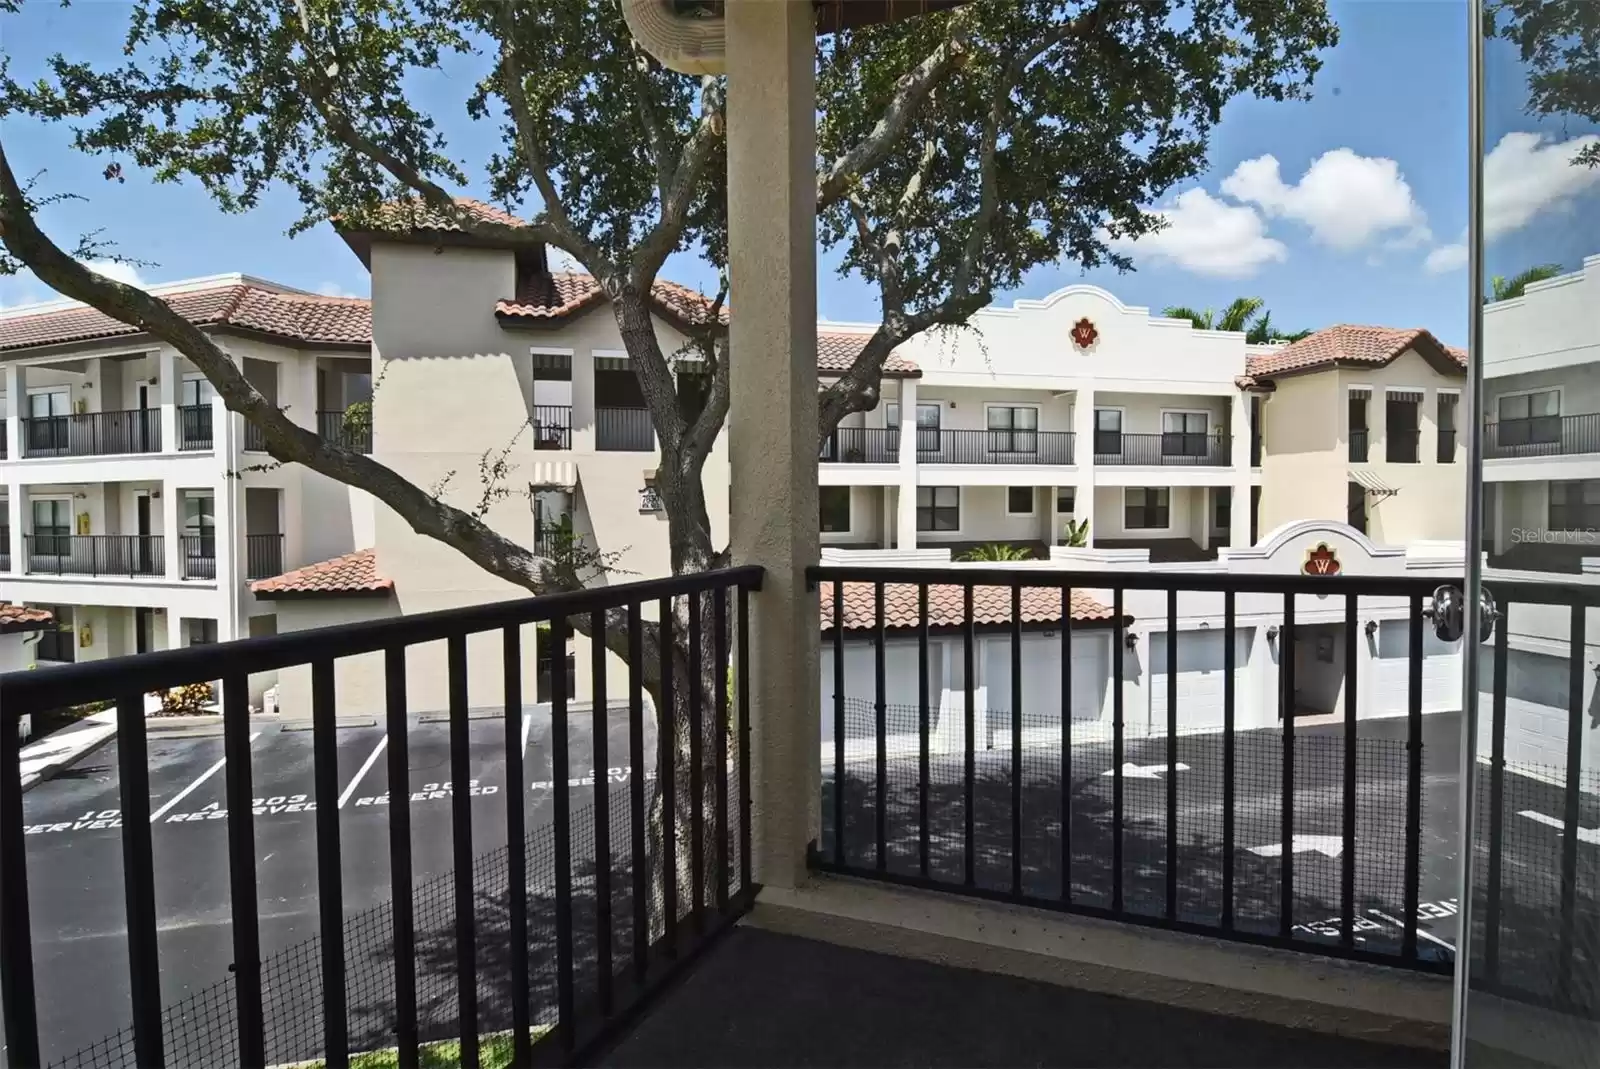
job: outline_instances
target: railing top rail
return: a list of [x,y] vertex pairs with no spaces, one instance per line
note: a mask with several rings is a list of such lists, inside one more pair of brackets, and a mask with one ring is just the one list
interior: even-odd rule
[[301,664],[435,641],[454,635],[474,633],[602,611],[673,596],[722,589],[760,589],[764,570],[749,565],[713,571],[511,600],[501,602],[155,652],[142,655],[89,662],[48,672],[15,671],[0,675],[0,723],[34,712],[130,694],[142,694],[200,680],[279,669]]

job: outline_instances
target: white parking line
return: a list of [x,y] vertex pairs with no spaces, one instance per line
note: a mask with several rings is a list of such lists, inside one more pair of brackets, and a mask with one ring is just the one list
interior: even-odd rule
[[[1417,935],[1454,952],[1455,945],[1431,934],[1419,926],[1416,930]],[[1369,915],[1375,916],[1403,930],[1405,926],[1403,922],[1375,908],[1369,908],[1367,911]]]
[[532,717],[524,709],[521,736],[521,748],[524,756],[525,756],[531,730],[532,722]]
[[387,744],[387,733],[380,740],[361,766],[338,799],[337,808],[342,809],[353,795],[364,777],[372,767]]
[[[212,765],[182,791],[170,799],[151,815],[150,822],[155,823],[168,812],[218,771],[225,766],[226,758],[222,758]],[[261,736],[259,732],[250,735],[248,741],[252,743]]]

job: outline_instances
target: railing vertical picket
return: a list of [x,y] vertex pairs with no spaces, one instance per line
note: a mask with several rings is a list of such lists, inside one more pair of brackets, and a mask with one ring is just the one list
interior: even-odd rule
[[974,799],[975,761],[975,643],[974,590],[971,584],[963,586],[963,636],[964,742],[963,776],[964,822],[963,842],[964,846],[963,879],[967,887],[975,887],[975,822]]
[[692,592],[687,598],[689,662],[690,672],[687,680],[689,712],[689,793],[691,898],[690,907],[696,933],[704,933],[705,830],[704,825],[704,698],[701,683],[704,676],[701,594]]
[[632,880],[632,958],[635,983],[642,987],[648,975],[648,955],[651,938],[648,910],[650,895],[645,820],[645,759],[643,737],[643,653],[641,605],[635,602],[627,606],[628,651],[629,741],[630,868]]
[[[470,749],[466,634],[458,633],[447,637],[447,681],[449,712],[449,753],[451,788],[452,839],[458,1015],[460,1031],[460,1058],[463,1069],[477,1069],[479,1058],[477,999],[477,960],[470,780]],[[564,677],[564,671],[552,671],[552,677]]]
[[1123,685],[1125,620],[1123,611],[1124,591],[1119,587],[1113,590],[1112,677],[1113,711],[1113,742],[1112,765],[1113,793],[1112,844],[1112,911],[1119,913],[1123,910],[1123,775],[1122,766],[1124,759],[1124,689]]
[[753,884],[751,850],[751,814],[752,798],[749,767],[750,739],[750,714],[748,697],[750,688],[749,646],[750,614],[747,587],[740,585],[738,592],[737,668],[739,734],[738,740],[740,891],[748,894]]
[[512,1066],[522,1069],[531,1062],[530,972],[528,958],[525,802],[525,775],[522,745],[522,731],[527,715],[523,708],[521,634],[519,626],[513,625],[503,629],[502,657],[503,667],[504,727],[508,877],[508,921],[512,1014]]
[[0,1007],[8,1065],[20,1069],[36,1069],[42,1062],[39,1045],[26,855],[27,845],[22,791],[20,713],[10,708],[0,708],[0,811]]
[[1010,655],[1010,734],[1011,756],[1010,763],[1011,795],[1011,893],[1019,896],[1022,892],[1022,716],[1021,585],[1012,585],[1010,592],[1009,651]]
[[1424,650],[1422,604],[1422,596],[1413,596],[1410,602],[1409,629],[1408,700],[1406,823],[1406,838],[1404,872],[1404,903],[1402,955],[1406,960],[1415,960],[1417,953],[1417,932],[1420,876],[1421,792],[1422,768],[1422,673]]
[[1584,696],[1584,676],[1586,669],[1586,613],[1583,604],[1575,602],[1571,607],[1569,642],[1569,695],[1560,878],[1560,910],[1557,975],[1557,990],[1563,1002],[1571,1002],[1576,913],[1577,848],[1580,819],[1580,790],[1584,736],[1586,727]]
[[594,852],[596,968],[597,1001],[602,1018],[609,1018],[612,1010],[612,857],[610,827],[609,770],[609,706],[606,682],[606,611],[598,609],[590,614],[591,685],[592,689],[591,765],[594,794]]
[[[557,1028],[561,1048],[570,1053],[576,1046],[573,945],[570,770],[567,678],[560,668],[569,637],[569,620],[562,615],[550,621],[548,637],[554,651],[557,670],[550,672],[552,716],[551,744],[554,852],[557,1007]],[[669,799],[667,811],[672,811]]]
[[149,763],[143,695],[133,694],[118,697],[116,711],[122,830],[121,834],[135,1062],[141,1069],[165,1065],[149,792]]
[[[415,936],[414,929],[406,675],[406,648],[393,645],[385,650],[386,751],[388,784],[388,818],[397,1059],[400,1069],[416,1069],[419,1062],[415,978]],[[521,885],[512,872],[512,890]],[[512,850],[512,857],[519,860],[519,851]],[[525,941],[522,959],[526,968]],[[513,930],[515,934],[515,911],[513,907]]]
[[1237,642],[1236,627],[1236,598],[1233,589],[1224,592],[1223,744],[1222,821],[1223,822],[1221,927],[1224,932],[1232,932],[1234,925],[1234,858],[1235,816],[1234,812],[1236,739],[1234,730],[1236,697],[1235,679]]
[[1352,594],[1346,597],[1344,629],[1344,718],[1342,784],[1342,835],[1340,901],[1340,943],[1347,949],[1354,948],[1354,923],[1356,831],[1358,733],[1357,729],[1358,611],[1358,597]]
[[728,899],[729,867],[728,780],[727,741],[730,726],[729,687],[730,654],[728,630],[728,588],[719,588],[714,592],[713,615],[713,639],[716,680],[715,727],[713,734],[713,766],[716,770],[713,795],[716,836],[713,856],[715,904],[719,911],[725,911]]
[[662,887],[664,951],[669,958],[677,958],[677,936],[678,909],[677,886],[677,810],[676,766],[678,721],[676,711],[676,683],[674,647],[674,600],[668,597],[659,599],[658,606],[661,639],[660,662],[662,709],[658,711],[658,780],[662,802],[662,840],[663,872]]
[[314,798],[317,804],[316,819],[317,879],[319,914],[319,933],[323,994],[324,1058],[328,1069],[347,1069],[349,1062],[341,858],[339,830],[336,704],[334,662],[326,657],[311,663]]
[[232,673],[223,680],[224,785],[227,823],[233,963],[239,1065],[245,1069],[262,1069],[266,1064],[255,858],[247,676]]
[[1060,637],[1061,681],[1060,735],[1061,754],[1059,815],[1060,835],[1061,897],[1069,905],[1072,900],[1071,796],[1072,792],[1072,745],[1073,697],[1071,588],[1064,585],[1061,589]]
[[1500,959],[1504,787],[1506,714],[1508,655],[1509,605],[1500,605],[1494,639],[1494,650],[1491,717],[1491,763],[1487,845],[1488,849],[1488,864],[1485,913],[1484,978],[1492,985],[1498,980]]
[[882,582],[874,583],[874,714],[875,732],[875,866],[878,872],[886,872],[887,792],[886,788],[887,774],[886,747],[887,722],[886,707],[885,587]]
[[1166,878],[1165,915],[1169,922],[1177,918],[1177,731],[1178,673],[1179,667],[1177,643],[1177,616],[1178,598],[1177,589],[1174,585],[1167,591],[1167,610],[1166,749],[1167,767],[1165,828],[1166,836]]
[[836,864],[843,866],[847,863],[845,840],[845,802],[846,780],[845,751],[846,732],[844,642],[844,585],[836,580],[832,588],[832,619],[833,715],[834,768],[833,791],[834,850]]
[[923,583],[918,585],[918,732],[919,736],[918,765],[918,815],[919,837],[918,850],[919,876],[924,879],[928,878],[931,838],[929,824],[930,734],[930,686],[928,586]]
[[1282,724],[1281,802],[1280,900],[1279,935],[1284,941],[1292,938],[1294,903],[1294,850],[1293,846],[1295,782],[1295,619],[1296,599],[1293,593],[1284,594],[1282,627],[1279,639],[1280,691],[1280,712]]

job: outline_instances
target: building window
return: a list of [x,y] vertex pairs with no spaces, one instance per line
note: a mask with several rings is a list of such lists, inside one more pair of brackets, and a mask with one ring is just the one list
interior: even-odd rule
[[1213,530],[1222,531],[1227,531],[1231,529],[1231,514],[1232,496],[1231,487],[1216,487],[1213,493],[1213,505],[1214,509]]
[[71,663],[75,662],[76,636],[72,606],[40,606],[49,610],[54,616],[53,624],[40,632],[39,642],[35,652],[35,660],[62,663]]
[[191,618],[185,621],[187,630],[187,639],[188,645],[193,646],[216,644],[218,640],[218,631],[216,619]]
[[1351,391],[1348,401],[1349,461],[1357,463],[1365,463],[1368,458],[1368,448],[1369,432],[1367,415],[1369,392],[1365,390]]
[[[937,402],[917,404],[915,413],[917,432],[917,451],[922,452],[937,452],[940,447],[941,405]],[[896,402],[888,402],[886,406],[886,424],[890,429],[890,438],[894,448],[898,448],[898,433],[900,425],[900,405]]]
[[31,501],[32,517],[32,553],[40,555],[65,555],[71,552],[70,537],[72,532],[71,501],[67,499],[36,499]]
[[1020,516],[1033,515],[1035,510],[1035,492],[1033,487],[1009,487],[1006,491],[1006,511],[1009,516]]
[[989,434],[989,448],[991,452],[1008,453],[1036,453],[1038,444],[1038,409],[1034,407],[992,407],[987,408],[987,423]]
[[1076,487],[1058,487],[1056,498],[1056,512],[1063,514],[1074,515],[1075,511]]
[[[556,658],[555,646],[548,625],[541,625],[538,629],[536,639],[536,702],[549,702],[553,700]],[[565,698],[571,699],[576,694],[576,661],[574,653],[564,649],[562,660]]]
[[1421,393],[1390,393],[1386,398],[1386,424],[1385,429],[1386,451],[1386,461],[1390,463],[1419,463],[1419,414]]
[[1170,525],[1170,497],[1168,488],[1128,488],[1125,492],[1125,508],[1124,527],[1128,530],[1166,530]]
[[954,532],[960,530],[960,492],[958,487],[925,487],[917,487],[916,525],[919,532]]
[[848,533],[851,528],[851,491],[849,486],[824,486],[819,488],[820,532],[825,533]]
[[1209,420],[1208,414],[1200,412],[1164,412],[1162,416],[1162,456],[1206,457]]
[[1258,486],[1252,486],[1251,491],[1250,543],[1253,547],[1259,540],[1259,529],[1260,505],[1262,488]]
[[1560,393],[1557,389],[1500,397],[1497,403],[1498,423],[1496,430],[1497,439],[1493,444],[1503,447],[1511,447],[1559,442],[1561,437]]
[[1584,480],[1580,481],[1551,481],[1548,515],[1548,527],[1553,530],[1574,531],[1591,531],[1600,530],[1600,480]]
[[1095,409],[1094,452],[1099,455],[1119,455],[1122,451],[1121,437],[1123,412],[1119,409]]
[[1358,483],[1352,481],[1347,484],[1347,521],[1350,526],[1363,534],[1367,533],[1368,528],[1367,519],[1367,497],[1365,488]]
[[1251,467],[1261,467],[1262,461],[1264,438],[1264,429],[1263,425],[1264,411],[1260,397],[1252,396],[1250,400],[1251,442]]
[[1438,463],[1448,464],[1455,462],[1457,437],[1456,414],[1459,395],[1451,393],[1439,392],[1437,396],[1437,446],[1436,459]]

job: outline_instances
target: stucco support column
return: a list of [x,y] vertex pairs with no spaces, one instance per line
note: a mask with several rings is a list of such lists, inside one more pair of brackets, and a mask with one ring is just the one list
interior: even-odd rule
[[180,399],[181,385],[177,351],[164,347],[158,354],[158,389],[160,401],[160,431],[163,451],[177,451],[180,447],[178,428],[177,406]]
[[31,511],[29,505],[27,487],[19,482],[10,482],[7,488],[7,505],[9,512],[8,522],[9,532],[7,549],[11,563],[11,573],[19,575],[25,574],[27,570],[24,536],[28,533],[31,525]]
[[176,649],[185,647],[187,643],[183,628],[183,617],[175,610],[170,609],[166,612],[167,638],[167,649]]
[[819,560],[817,446],[814,11],[809,0],[767,0],[727,4],[730,304],[740,310],[731,320],[731,349],[743,354],[731,381],[731,537],[734,562],[764,567],[763,589],[751,597],[750,711],[752,736],[753,854],[756,880],[768,886],[794,887],[806,879],[806,854],[818,818],[820,749],[817,597],[805,587],[804,570]]
[[593,352],[587,348],[579,348],[571,354],[571,447],[574,451],[590,453],[596,450],[595,377]]
[[[1241,548],[1250,546],[1251,466],[1250,445],[1253,434],[1250,398],[1246,392],[1240,390],[1233,395],[1230,424],[1232,429],[1231,450],[1232,481],[1231,488],[1229,546]],[[1210,526],[1209,512],[1206,527]]]
[[6,456],[13,460],[22,458],[22,419],[28,411],[26,397],[26,370],[21,366],[11,362],[5,366],[6,405],[4,415],[6,420],[5,435]]
[[899,384],[898,491],[897,540],[896,549],[913,550],[917,548],[916,508],[917,492],[916,412],[917,404],[917,383],[915,379],[903,378]]
[[1193,488],[1199,495],[1201,515],[1201,521],[1198,526],[1197,537],[1199,548],[1203,551],[1209,551],[1211,544],[1211,537],[1215,505],[1213,499],[1213,495],[1223,489],[1206,486]]
[[1083,384],[1075,391],[1073,417],[1073,457],[1078,475],[1075,491],[1075,518],[1087,518],[1091,519],[1085,547],[1093,548],[1099,518],[1094,516],[1095,504],[1095,466],[1094,462],[1095,396],[1093,388]]
[[169,580],[179,580],[182,574],[183,547],[180,539],[181,531],[180,490],[177,483],[167,481],[162,484],[161,503],[161,527],[164,551],[165,577]]

